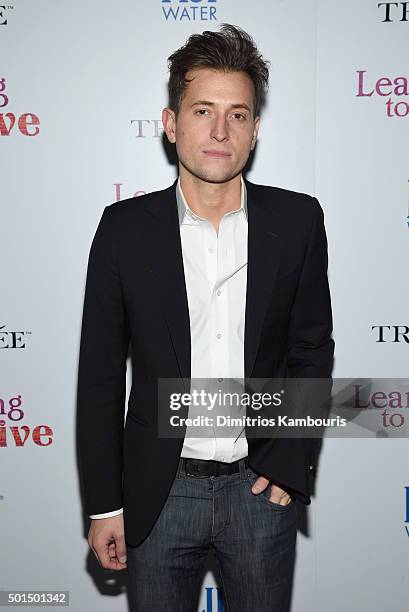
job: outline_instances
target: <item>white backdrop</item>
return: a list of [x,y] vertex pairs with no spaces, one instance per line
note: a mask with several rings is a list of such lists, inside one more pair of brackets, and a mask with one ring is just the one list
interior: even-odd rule
[[[408,256],[409,98],[404,79],[409,77],[409,15],[405,16],[403,2],[389,7],[372,0],[224,0],[210,1],[75,0],[68,2],[17,0],[0,8],[0,51],[1,251],[2,263],[0,330],[0,516],[1,532],[0,589],[69,590],[71,610],[127,611],[126,574],[101,571],[86,542],[87,528],[80,499],[75,447],[75,394],[83,295],[89,247],[104,206],[119,199],[165,187],[175,179],[176,168],[168,163],[162,143],[161,110],[166,104],[167,58],[193,32],[216,28],[224,21],[240,26],[252,34],[264,56],[271,60],[271,87],[249,180],[317,195],[324,210],[329,246],[329,273],[333,304],[336,353],[334,377],[407,377],[409,341],[402,335],[394,338],[394,326],[409,326],[407,267]],[[300,524],[292,612],[400,611],[409,595],[407,568],[409,545],[404,487],[409,485],[407,439],[331,440],[324,441],[316,494]],[[214,588],[218,577],[209,571],[204,580],[200,612],[218,612]],[[377,342],[380,325],[391,326],[384,330],[384,342]],[[182,20],[164,17],[171,8]]]

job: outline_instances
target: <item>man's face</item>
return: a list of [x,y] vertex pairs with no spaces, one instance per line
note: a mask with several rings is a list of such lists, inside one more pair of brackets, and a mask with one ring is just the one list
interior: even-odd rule
[[179,162],[189,174],[206,182],[215,183],[227,182],[241,172],[256,142],[259,124],[259,117],[253,118],[253,83],[245,72],[226,72],[205,68],[201,68],[187,72],[187,78],[194,78],[188,84],[181,102],[177,120],[174,112],[168,108],[163,110],[162,119],[165,131],[170,142],[175,143]]

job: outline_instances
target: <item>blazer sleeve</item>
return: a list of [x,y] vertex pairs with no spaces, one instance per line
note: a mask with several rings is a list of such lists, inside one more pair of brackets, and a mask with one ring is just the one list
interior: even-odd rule
[[114,511],[122,507],[122,442],[124,422],[126,383],[126,362],[130,337],[128,321],[124,305],[114,234],[114,216],[112,206],[107,206],[104,210],[91,245],[88,261],[81,330],[78,372],[77,401],[77,426],[80,474],[86,513],[92,515]]
[[[300,384],[303,405],[301,411],[312,416],[324,417],[329,407],[332,387],[332,372],[335,342],[332,337],[333,325],[331,300],[328,279],[328,247],[322,208],[317,199],[313,196],[314,214],[308,246],[297,293],[291,315],[288,340],[287,375],[291,378],[301,378],[318,379],[315,384]],[[304,447],[308,464],[309,484],[310,489],[316,473],[323,437],[311,437],[304,439]],[[309,394],[309,387],[314,390]]]
[[328,262],[327,241],[324,223],[324,213],[318,201],[314,196],[313,217],[306,253],[295,299],[291,313],[288,340],[287,365],[290,376],[300,378],[323,378],[330,377],[332,371],[334,347],[334,342],[331,336],[333,327],[331,301],[327,272]]

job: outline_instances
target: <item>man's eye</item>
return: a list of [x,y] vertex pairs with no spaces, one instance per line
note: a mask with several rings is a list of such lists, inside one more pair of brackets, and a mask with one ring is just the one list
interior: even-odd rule
[[207,109],[199,109],[195,112],[198,113],[203,116],[205,112],[206,114],[208,111]]
[[234,117],[240,119],[238,120],[242,120],[246,119],[246,116],[240,113],[234,113]]

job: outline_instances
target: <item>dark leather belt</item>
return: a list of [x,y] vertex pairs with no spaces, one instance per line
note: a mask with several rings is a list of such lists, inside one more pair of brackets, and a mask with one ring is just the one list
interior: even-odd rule
[[[239,460],[229,463],[213,460],[204,460],[189,458],[181,458],[181,468],[187,476],[199,478],[205,478],[211,476],[227,475],[239,472]],[[245,467],[248,468],[248,457],[244,458]]]

